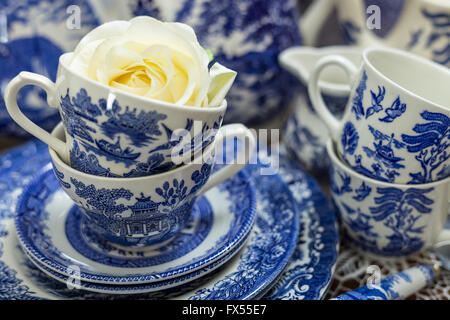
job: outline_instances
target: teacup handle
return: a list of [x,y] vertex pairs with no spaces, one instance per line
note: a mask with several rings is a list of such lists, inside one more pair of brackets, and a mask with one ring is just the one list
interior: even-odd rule
[[29,72],[21,72],[9,82],[6,88],[4,98],[7,110],[14,121],[25,130],[47,144],[58,153],[63,160],[66,161],[66,152],[67,150],[66,143],[52,135],[34,123],[22,113],[17,103],[17,94],[21,88],[27,85],[35,85],[44,89],[47,95],[47,103],[52,107],[57,107],[58,103],[55,85],[51,80],[41,75]]
[[[337,141],[342,131],[345,122],[335,117],[329,110],[322,97],[319,84],[319,78],[321,73],[324,68],[330,65],[336,65],[344,69],[352,82],[358,71],[358,70],[350,60],[338,55],[330,55],[320,59],[315,66],[310,76],[308,84],[308,92],[313,107],[318,115],[327,126],[331,135],[332,141]],[[352,105],[348,102],[346,108],[344,115],[348,112],[348,108]]]
[[241,124],[229,124],[220,128],[214,141],[216,150],[222,146],[225,139],[236,138],[241,139],[244,141],[248,141],[248,146],[240,149],[235,159],[242,159],[243,155],[245,160],[241,162],[235,161],[230,164],[226,164],[224,167],[212,174],[197,196],[199,197],[207,191],[217,185],[226,180],[237,173],[248,164],[250,158],[255,150],[256,144],[256,140],[251,130],[250,130],[245,126]]

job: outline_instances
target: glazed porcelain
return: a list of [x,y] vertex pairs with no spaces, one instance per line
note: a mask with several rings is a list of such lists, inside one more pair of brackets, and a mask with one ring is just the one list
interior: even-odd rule
[[[140,177],[167,171],[188,160],[212,141],[220,126],[227,107],[225,99],[218,107],[207,108],[179,106],[135,95],[109,87],[80,75],[67,67],[73,53],[66,53],[60,57],[58,76],[55,83],[43,76],[23,71],[11,81],[6,88],[5,99],[8,111],[13,119],[26,130],[49,145],[68,164],[77,170],[90,174],[108,177]],[[66,142],[57,139],[22,115],[16,101],[17,92],[25,85],[37,85],[47,92],[47,103],[52,107],[58,107],[64,124],[66,135]],[[175,154],[179,160],[174,160]],[[183,128],[183,132],[177,131]]]
[[[326,142],[328,138],[328,130],[326,126],[315,112],[311,104],[307,91],[307,87],[310,75],[318,60],[328,55],[339,54],[349,59],[355,66],[359,66],[361,58],[362,50],[356,47],[336,46],[323,48],[299,47],[292,47],[282,52],[279,57],[280,65],[298,78],[301,83],[295,102],[296,107],[293,113],[289,118],[283,130],[283,142],[289,153],[306,169],[318,177],[327,174],[329,169],[329,160],[326,150]],[[337,68],[331,68],[326,70],[321,77],[320,86],[323,97],[333,114],[341,118],[346,105],[350,91],[350,87],[345,72]]]
[[[148,283],[155,283],[154,287],[147,287],[148,291],[164,289],[185,283],[178,278],[195,272],[199,276],[211,272],[227,261],[243,246],[249,235],[256,217],[256,203],[254,191],[250,184],[248,175],[244,172],[237,174],[210,191],[196,202],[186,227],[181,230],[170,243],[159,248],[151,250],[125,250],[107,242],[90,232],[90,228],[86,226],[80,210],[61,188],[49,163],[33,180],[24,191],[18,204],[15,224],[20,243],[28,255],[36,262],[55,272],[70,277],[76,270],[80,281],[110,285],[136,285]],[[142,228],[141,222],[135,219],[129,226]],[[194,280],[192,275],[184,280]]]
[[[375,0],[348,0],[344,1],[335,1],[344,38],[347,43],[364,47],[377,46],[387,46],[406,50],[450,67],[450,52],[449,48],[450,42],[449,30],[450,24],[450,2],[445,0],[397,0],[391,1]],[[375,27],[370,30],[367,26],[375,22],[368,17],[378,18],[380,23],[379,28]]]
[[[281,175],[261,175],[262,164],[250,165],[242,169],[251,175],[250,181],[255,187],[257,206],[257,220],[246,243],[240,252],[218,271],[196,281],[186,283],[173,289],[138,295],[114,295],[98,294],[82,290],[77,290],[51,278],[37,269],[23,252],[19,244],[14,227],[15,205],[17,197],[30,180],[50,159],[46,146],[41,141],[33,140],[5,153],[0,156],[0,187],[4,191],[0,193],[0,206],[4,209],[0,218],[0,299],[100,299],[104,300],[121,299],[250,299],[260,297],[283,275],[283,279],[289,280],[289,275],[295,275],[298,280],[285,283],[280,289],[279,294],[286,293],[286,287],[297,298],[316,299],[321,298],[328,287],[337,254],[336,244],[338,243],[337,231],[334,227],[334,216],[328,207],[325,196],[315,181],[301,170],[295,169],[295,182],[290,185],[297,193],[297,200],[294,199]],[[301,267],[293,268],[288,274],[282,275],[288,261],[298,263]],[[307,283],[299,293],[297,283]],[[299,228],[304,229],[301,236],[302,242],[298,242]],[[115,286],[115,291],[126,290],[123,286]]]
[[433,268],[427,265],[420,265],[403,271],[397,274],[384,278],[378,284],[365,286],[338,296],[331,300],[403,300],[433,282],[438,272]]
[[[81,209],[86,226],[96,235],[121,246],[143,247],[157,244],[163,245],[185,227],[195,202],[203,193],[237,173],[247,164],[255,146],[255,139],[251,131],[241,124],[223,126],[218,133],[218,137],[193,160],[189,163],[164,173],[138,178],[108,178],[87,174],[72,168],[63,162],[53,149],[49,148],[55,173],[62,188],[67,194]],[[233,137],[248,141],[248,147],[239,151],[236,157],[239,161],[233,161],[211,175],[215,160],[215,149],[221,146],[224,139]],[[64,136],[63,124],[59,124],[52,133],[53,138],[62,140]]]
[[450,21],[450,3],[446,0],[347,0],[343,1],[337,0],[317,0],[308,11],[307,17],[302,20],[302,30],[305,35],[305,42],[309,45],[316,45],[320,31],[327,22],[331,10],[336,7],[340,27],[343,39],[348,44],[363,47],[383,46],[396,48],[411,52],[450,67],[450,37],[449,33]]
[[387,183],[369,178],[352,170],[339,159],[331,138],[327,144],[327,151],[332,163],[330,169],[330,185],[332,201],[343,231],[351,242],[365,251],[378,255],[387,256],[406,256],[429,248],[438,241],[442,241],[444,236],[450,238],[444,229],[448,214],[450,187],[450,178],[427,184],[413,185]]
[[206,0],[185,0],[175,3],[163,0],[144,0],[140,1],[132,0],[130,5],[135,15],[148,15],[157,17],[165,21],[177,21],[185,23],[193,27],[202,45],[210,50],[217,61],[238,73],[234,86],[230,90],[227,96],[229,106],[224,122],[240,122],[255,125],[269,121],[286,113],[292,102],[297,89],[295,80],[278,65],[278,56],[281,51],[292,46],[301,45],[302,41],[298,25],[299,13],[296,0],[274,0],[268,1],[246,0],[224,0],[220,1]]
[[[0,136],[8,136],[29,137],[28,133],[13,121],[6,110],[3,95],[7,83],[22,70],[44,74],[52,80],[56,80],[58,57],[65,52],[73,50],[80,39],[88,32],[102,22],[92,4],[97,1],[83,0],[77,1],[74,7],[74,1],[68,0],[3,0],[0,4],[0,72],[1,93],[0,100]],[[27,116],[46,130],[51,130],[60,120],[57,110],[46,107],[45,92],[34,87],[25,87],[19,92],[18,99],[23,111]],[[78,25],[72,23],[79,21]],[[77,16],[77,12],[82,13]]]
[[[326,56],[318,62],[310,78],[309,87],[309,96],[316,111],[329,128],[332,139],[336,142],[338,154],[351,168],[364,175],[381,181],[404,184],[422,184],[443,179],[450,175],[450,95],[447,85],[450,80],[450,72],[448,68],[412,54],[397,49],[371,48],[364,51],[362,64],[358,71],[352,62],[341,56]],[[353,85],[348,104],[342,118],[336,118],[329,110],[321,97],[318,78],[322,70],[330,65],[342,67],[348,74]]]

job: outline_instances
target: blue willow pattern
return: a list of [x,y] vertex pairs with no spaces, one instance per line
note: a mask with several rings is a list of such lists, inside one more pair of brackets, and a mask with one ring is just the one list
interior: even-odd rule
[[[353,199],[360,202],[370,195],[373,199],[373,205],[369,207],[369,212],[364,212],[359,207],[355,208],[340,200],[333,201],[339,220],[348,226],[355,235],[345,234],[353,241],[373,252],[389,256],[404,255],[418,251],[424,246],[423,240],[417,236],[423,233],[424,226],[417,226],[418,221],[431,212],[434,201],[427,196],[432,192],[435,188],[421,189],[411,187],[405,190],[393,187],[378,188],[374,191],[364,183],[356,189],[351,188],[351,178],[333,167],[330,172],[332,193],[339,197],[345,193],[351,193]],[[373,230],[373,223],[381,223],[392,232],[384,238],[388,241],[386,247],[380,248],[377,243],[380,238]],[[340,210],[341,206],[345,212],[345,217]]]
[[[135,295],[109,295],[69,289],[66,285],[52,279],[35,267],[20,251],[18,256],[24,267],[24,276],[32,281],[38,292],[34,292],[17,274],[15,270],[0,261],[0,296],[6,299],[40,299],[53,297],[71,299],[166,299],[178,296],[182,293],[194,290],[213,277],[214,273],[171,290],[166,290],[154,293]],[[50,160],[46,146],[43,142],[33,141],[24,146],[11,151],[2,156],[2,161],[0,165],[3,169],[0,173],[0,187],[3,183],[12,182],[11,187],[15,190],[24,186],[35,172]],[[286,187],[278,184],[278,179],[273,180],[273,176],[259,176],[257,173],[260,167],[255,165],[253,178],[257,185],[277,186],[276,191],[268,187],[258,191],[258,199],[269,199],[275,194],[280,194],[285,192]],[[290,220],[279,220],[279,216],[272,216],[276,212],[280,213],[278,209],[264,219],[270,228],[276,221],[280,223],[276,228],[277,233],[284,233],[295,232],[295,228],[291,228],[292,223],[298,223],[298,219]],[[314,290],[323,289],[329,279],[321,274],[318,278],[321,284],[313,289],[310,294],[313,298],[317,298],[319,293]],[[10,219],[14,217],[14,213],[10,210],[0,211],[0,229],[4,227],[5,219]],[[332,257],[335,261],[335,256],[327,254],[320,254],[322,248],[316,248],[313,255],[320,258],[320,263]],[[23,174],[9,176],[8,168],[12,165]],[[317,190],[319,190],[315,181],[301,173],[302,177]],[[332,219],[328,211],[324,211],[319,219]],[[0,193],[0,205],[10,200],[9,196],[5,198]],[[241,263],[243,269],[249,269],[248,260]],[[284,213],[286,214],[296,215],[293,207]],[[259,246],[263,252],[272,252],[270,247],[266,248]],[[323,199],[310,198],[317,203],[323,203]],[[253,290],[249,285],[242,290],[249,292]],[[329,268],[329,263],[324,266],[318,265],[317,268]],[[0,235],[0,240],[7,236],[3,231]],[[269,205],[271,201],[264,201],[263,206]],[[315,232],[322,233],[322,229],[317,227]],[[329,223],[324,223],[325,231],[329,227]],[[15,159],[18,155],[17,161],[13,163],[8,160]],[[333,243],[336,244],[337,237],[333,236]],[[236,298],[239,293],[230,292]],[[286,199],[279,199],[282,203],[286,203]],[[324,232],[324,235],[328,237],[331,233]],[[20,177],[17,181],[13,180],[15,176]],[[8,195],[12,189],[6,189]],[[3,249],[0,245],[0,257]],[[241,278],[240,281],[246,281],[246,278]],[[4,213],[10,216],[4,217]],[[287,202],[291,202],[290,197]],[[214,288],[213,291],[220,290]]]
[[[450,175],[450,166],[444,165],[450,157],[448,150],[450,137],[450,120],[445,114],[432,112],[425,110],[419,115],[427,122],[415,124],[411,130],[417,135],[402,134],[400,138],[396,138],[394,134],[386,134],[369,125],[368,128],[374,139],[373,146],[363,146],[362,148],[367,157],[373,159],[371,167],[364,166],[361,161],[363,155],[355,153],[359,139],[359,134],[352,122],[346,122],[341,137],[341,143],[343,147],[344,160],[353,155],[355,162],[354,169],[364,175],[384,182],[394,182],[396,177],[400,175],[400,171],[406,167],[403,163],[405,159],[396,155],[396,150],[404,149],[409,153],[416,154],[414,158],[420,163],[422,171],[410,173],[411,179],[407,184],[417,184],[426,183],[442,179]],[[384,115],[377,119],[382,122],[390,123],[405,113],[407,108],[406,104],[402,102],[398,95],[390,107],[386,108],[382,106],[386,93],[385,86],[378,86],[377,92],[370,90],[371,96],[371,105],[365,110],[363,103],[364,93],[367,88],[367,73],[363,71],[362,77],[354,96],[351,109],[357,121],[363,118],[368,118],[383,111]]]
[[[440,12],[432,12],[424,8],[421,11],[422,15],[431,23],[432,29],[428,34],[425,34],[424,30],[420,29],[412,33],[410,41],[408,45],[408,49],[414,49],[419,45],[422,39],[426,41],[422,41],[427,49],[432,50],[432,59],[436,62],[448,66],[450,63],[450,16],[448,13]],[[440,47],[433,49],[431,48],[440,42],[441,43]]]
[[[450,145],[450,120],[447,116],[443,114],[425,111],[421,113],[421,117],[428,122],[414,125],[413,131],[419,135],[414,136],[402,134],[402,140],[407,146],[407,150],[412,153],[417,153],[416,160],[420,162],[423,170],[424,171],[410,174],[412,179],[409,183],[425,183],[434,181],[433,172],[449,159],[450,155],[447,150]],[[437,174],[438,179],[442,179],[449,175],[448,168],[444,166]]]
[[[193,172],[191,179],[196,183],[189,191],[183,179],[164,182],[161,187],[155,187],[155,193],[159,195],[162,201],[156,201],[150,196],[146,196],[142,193],[138,196],[129,190],[124,188],[107,189],[103,188],[98,189],[92,184],[88,186],[72,177],[70,179],[71,184],[74,188],[76,195],[86,200],[86,210],[82,210],[88,220],[94,220],[96,225],[98,225],[119,237],[127,237],[144,236],[155,231],[162,232],[164,237],[168,237],[172,232],[165,234],[171,230],[173,225],[183,225],[187,220],[194,201],[196,192],[204,185],[209,177],[212,168],[212,164],[204,163],[200,170]],[[133,197],[136,201],[130,205],[126,205],[117,201],[131,200]],[[124,217],[125,213],[131,211],[130,217]]]
[[[130,171],[123,174],[124,177],[137,177],[164,172],[173,167],[174,163],[167,158],[171,156],[171,148],[179,148],[181,155],[186,149],[196,151],[211,142],[220,126],[222,121],[222,116],[211,127],[207,124],[202,125],[200,132],[188,141],[183,133],[174,138],[173,131],[164,124],[167,115],[154,111],[138,111],[128,107],[122,108],[115,99],[109,107],[106,99],[100,99],[98,105],[93,102],[85,89],[81,88],[71,99],[68,88],[66,95],[61,97],[61,115],[68,134],[73,137],[77,137],[80,142],[74,140],[70,155],[70,159],[72,167],[83,172],[100,176],[111,177],[120,177],[101,165],[98,157],[103,156],[109,161],[123,164],[127,167],[135,165]],[[139,162],[135,159],[143,155],[134,149],[144,146],[152,146],[146,161]],[[110,140],[102,139],[94,139],[92,135],[98,133],[91,123],[95,123]],[[194,123],[193,119],[188,119],[183,132],[189,132],[193,127]],[[165,133],[171,142],[157,144],[156,140]]]

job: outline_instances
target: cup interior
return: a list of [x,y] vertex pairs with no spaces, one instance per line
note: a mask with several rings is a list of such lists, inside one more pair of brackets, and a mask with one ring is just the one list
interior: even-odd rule
[[365,61],[376,71],[393,83],[407,91],[411,94],[417,95],[423,99],[448,109],[450,106],[450,92],[449,88],[450,78],[450,69],[421,57],[395,49],[375,48],[367,50],[364,54]]
[[86,88],[93,88],[105,92],[109,92],[109,94],[104,94],[105,97],[110,96],[114,96],[118,97],[121,96],[133,99],[143,104],[147,103],[151,103],[161,108],[167,108],[171,110],[181,111],[180,112],[193,114],[200,113],[208,113],[212,114],[224,112],[227,107],[227,102],[225,98],[220,105],[213,107],[183,106],[178,105],[160,100],[158,100],[138,95],[125,91],[116,89],[82,75],[75,72],[68,66],[73,56],[73,52],[69,52],[60,56],[56,83],[58,87],[60,81],[65,81],[68,75],[78,79],[86,83]]

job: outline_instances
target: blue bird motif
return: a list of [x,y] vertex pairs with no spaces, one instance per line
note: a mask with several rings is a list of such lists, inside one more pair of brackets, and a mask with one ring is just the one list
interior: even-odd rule
[[400,99],[400,97],[397,97],[390,107],[385,110],[386,115],[384,118],[380,118],[379,120],[385,122],[392,122],[397,118],[401,116],[406,110],[406,104],[402,103]]
[[382,87],[378,86],[378,92],[377,94],[370,90],[372,102],[372,104],[367,110],[366,115],[366,119],[368,118],[375,113],[377,113],[382,110],[383,110],[383,105],[382,107],[381,103],[384,99],[386,91],[386,90],[384,86]]

